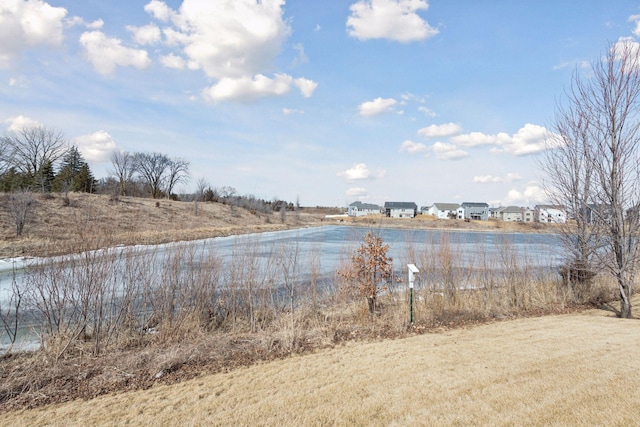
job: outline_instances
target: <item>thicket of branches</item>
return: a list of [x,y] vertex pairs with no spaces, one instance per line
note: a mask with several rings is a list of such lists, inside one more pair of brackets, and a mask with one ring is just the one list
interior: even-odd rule
[[622,40],[610,45],[605,56],[592,64],[589,75],[585,78],[576,72],[566,96],[566,103],[558,108],[553,134],[549,135],[547,152],[541,163],[546,176],[545,189],[554,202],[566,206],[572,222],[566,225],[563,231],[565,245],[569,258],[564,274],[566,282],[580,292],[587,291],[597,272],[605,272],[614,277],[618,285],[620,304],[619,315],[624,318],[631,318],[631,300],[636,274],[640,265],[640,252],[638,242],[640,235],[640,224],[638,212],[640,208],[640,52],[637,45]]

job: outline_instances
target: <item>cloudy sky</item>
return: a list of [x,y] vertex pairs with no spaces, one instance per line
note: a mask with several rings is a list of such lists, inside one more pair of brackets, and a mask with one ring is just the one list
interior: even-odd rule
[[530,205],[545,201],[535,160],[543,148],[544,133],[551,128],[555,108],[575,72],[588,77],[588,63],[601,57],[609,42],[640,42],[640,1],[378,0],[149,0],[1,0],[0,5],[0,126],[4,132],[38,123],[61,130],[83,153],[97,177],[106,177],[112,150],[158,152],[190,160],[192,180],[180,190],[189,192],[202,177],[215,186],[233,186],[242,194],[299,201],[304,206],[344,206],[352,202],[414,201],[420,206],[441,202],[485,201],[493,205]]

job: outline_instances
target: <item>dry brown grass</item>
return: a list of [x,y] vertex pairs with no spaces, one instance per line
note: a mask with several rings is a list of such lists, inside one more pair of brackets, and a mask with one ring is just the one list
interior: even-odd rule
[[[235,209],[220,203],[198,203],[197,213],[193,202],[185,202],[126,197],[122,197],[117,201],[111,200],[108,196],[83,193],[70,193],[68,206],[62,194],[37,195],[33,220],[26,224],[23,236],[19,238],[15,236],[15,227],[5,209],[0,208],[0,258],[20,256],[39,256],[65,253],[82,247],[83,242],[91,241],[101,246],[163,243],[171,241],[190,240],[246,233],[279,230],[290,227],[321,223],[324,216],[320,213],[309,214],[301,213],[296,224],[293,213],[289,213],[286,223],[282,224],[278,215],[253,214],[244,209]],[[0,202],[4,201],[8,195],[0,194]]]
[[59,426],[88,425],[179,425],[183,426],[228,425],[638,425],[637,414],[640,407],[640,372],[627,362],[640,358],[640,323],[636,320],[619,320],[606,312],[593,310],[584,313],[514,320],[391,341],[348,344],[342,347],[257,365],[230,372],[200,377],[177,385],[154,387],[148,390],[108,395],[87,401],[79,401],[33,410],[23,410],[0,415],[1,425]]

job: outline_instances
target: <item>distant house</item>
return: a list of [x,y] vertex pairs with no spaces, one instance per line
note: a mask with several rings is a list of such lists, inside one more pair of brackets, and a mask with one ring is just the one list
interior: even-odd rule
[[434,216],[439,219],[443,219],[456,218],[458,209],[460,205],[452,203],[435,203],[425,211],[426,214]]
[[516,206],[508,206],[503,209],[500,213],[500,220],[508,222],[523,222],[524,220],[523,212],[523,208]]
[[384,209],[386,217],[399,218],[414,218],[417,214],[417,205],[412,202],[385,202]]
[[542,223],[566,223],[567,217],[565,209],[561,206],[549,205],[537,205],[534,209],[535,221]]
[[526,208],[522,208],[523,216],[523,221],[526,222],[533,222],[534,220],[534,210],[531,209],[527,207]]
[[596,224],[610,224],[613,213],[612,209],[610,205],[600,204],[588,204],[584,210],[585,214],[585,219],[587,223]]
[[364,216],[372,214],[379,214],[381,211],[380,206],[374,204],[370,204],[359,202],[361,201],[357,201],[352,203],[348,206],[348,215],[353,217],[357,217]]
[[465,202],[460,205],[457,211],[457,219],[483,220],[489,220],[489,204],[482,202]]

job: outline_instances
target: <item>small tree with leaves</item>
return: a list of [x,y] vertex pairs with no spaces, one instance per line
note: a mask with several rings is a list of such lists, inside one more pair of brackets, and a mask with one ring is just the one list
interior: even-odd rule
[[381,237],[377,236],[373,232],[369,232],[365,237],[364,242],[350,258],[350,263],[346,268],[339,270],[338,274],[358,289],[360,295],[366,299],[370,313],[374,313],[377,305],[377,301],[380,291],[386,289],[389,281],[393,273],[393,259],[387,255],[389,249],[389,245],[384,243]]

